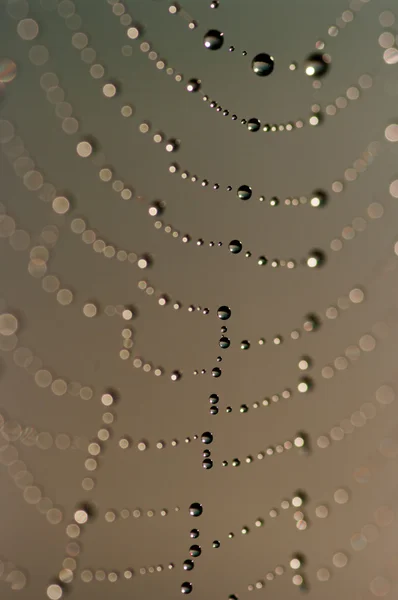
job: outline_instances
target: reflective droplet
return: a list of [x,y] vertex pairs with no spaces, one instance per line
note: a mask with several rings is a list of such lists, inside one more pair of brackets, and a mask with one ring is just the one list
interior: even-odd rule
[[320,53],[311,53],[305,62],[305,72],[308,76],[313,77],[320,77],[326,74],[329,67],[328,63],[325,59],[325,55]]
[[208,432],[203,432],[201,438],[202,443],[206,444],[210,444],[213,440],[213,436],[212,433]]
[[207,470],[212,468],[213,466],[213,461],[209,458],[207,458],[203,460],[202,463],[203,468]]
[[271,74],[274,68],[274,59],[269,55],[265,53],[261,53],[256,55],[252,61],[252,69],[256,75],[263,77]]
[[219,346],[224,349],[228,348],[230,346],[230,342],[229,338],[222,336],[219,341]]
[[201,547],[198,545],[192,545],[190,548],[189,552],[190,556],[195,557],[197,557],[201,555]]
[[247,123],[247,129],[252,132],[256,132],[260,129],[261,125],[260,121],[256,118],[251,118]]
[[251,198],[252,192],[251,188],[250,187],[246,185],[243,185],[239,187],[237,193],[238,197],[242,200],[247,200]]
[[178,150],[179,146],[179,142],[175,139],[169,139],[166,145],[166,151],[169,152],[175,152]]
[[208,49],[212,50],[216,50],[222,47],[223,43],[224,43],[223,34],[217,30],[209,30],[204,37],[204,46]]
[[209,398],[210,403],[213,404],[213,405],[218,403],[219,401],[219,396],[216,394],[211,394]]
[[217,312],[217,314],[218,318],[222,320],[226,320],[230,318],[231,314],[231,311],[229,307],[225,306],[220,306]]
[[201,86],[200,80],[194,79],[192,79],[188,81],[186,88],[188,92],[198,92]]
[[190,537],[194,539],[198,538],[200,534],[199,530],[197,529],[192,529],[190,533]]
[[188,559],[184,561],[183,566],[184,570],[186,570],[188,571],[193,569],[194,567],[194,561],[189,559]]
[[212,369],[212,376],[216,378],[220,377],[222,373],[221,369],[217,367]]
[[184,594],[188,594],[192,592],[192,584],[188,582],[184,582],[181,586],[181,592]]
[[320,250],[312,250],[309,255],[307,259],[307,266],[311,268],[317,268],[321,266],[325,263],[326,259],[326,257],[324,253]]
[[236,254],[242,251],[242,243],[238,240],[232,240],[229,244],[229,249],[231,253]]
[[213,543],[213,548],[219,548],[220,546],[220,542],[218,540],[214,540]]
[[203,508],[201,504],[199,503],[194,503],[190,505],[189,512],[190,516],[197,517],[201,515],[203,511]]
[[218,413],[218,408],[213,406],[212,406],[209,411],[211,415],[217,415]]
[[243,340],[240,345],[240,347],[242,350],[246,350],[250,348],[250,342],[246,340]]

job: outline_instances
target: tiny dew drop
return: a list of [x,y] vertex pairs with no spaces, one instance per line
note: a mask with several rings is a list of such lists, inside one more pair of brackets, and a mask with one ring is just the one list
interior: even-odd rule
[[260,130],[261,125],[260,121],[256,118],[251,118],[247,123],[247,129],[251,132],[256,132]]
[[250,199],[252,195],[252,191],[250,187],[247,185],[241,185],[237,191],[238,198],[245,201]]
[[190,548],[189,552],[190,556],[195,557],[197,557],[201,555],[201,547],[198,545],[192,545]]
[[223,35],[224,34],[217,30],[209,30],[204,37],[204,45],[206,49],[213,50],[217,50],[222,47],[224,42]]
[[236,254],[241,252],[242,248],[242,243],[238,240],[232,240],[229,244],[229,249],[232,254]]
[[194,539],[198,538],[200,534],[199,530],[197,529],[192,529],[190,533],[190,537]]
[[328,70],[329,66],[329,58],[327,55],[320,53],[311,53],[307,58],[305,62],[305,72],[307,76],[314,77],[320,77],[326,74]]
[[186,582],[184,582],[181,586],[181,591],[183,594],[187,594],[191,593],[193,588],[192,583]]
[[250,348],[250,342],[247,340],[243,340],[240,345],[240,347],[242,350],[246,350]]
[[226,349],[229,348],[230,344],[230,339],[224,336],[222,337],[221,337],[219,341],[219,345],[222,349]]
[[186,570],[188,571],[193,569],[194,567],[194,561],[190,559],[188,559],[184,561],[183,566],[184,570]]
[[218,408],[214,406],[212,406],[209,411],[211,415],[217,415],[218,413]]
[[226,320],[230,318],[231,314],[231,310],[229,307],[225,306],[220,306],[217,312],[217,314],[218,318],[222,320]]
[[203,432],[201,438],[202,443],[206,444],[210,444],[213,440],[213,436],[212,433],[208,432]]
[[213,466],[213,461],[209,458],[207,458],[203,460],[202,463],[203,468],[207,470],[212,468]]
[[220,546],[220,542],[218,540],[214,540],[213,543],[213,548],[219,548]]
[[190,79],[187,84],[186,88],[188,92],[196,92],[200,90],[201,84],[200,80],[196,79]]
[[274,59],[269,55],[265,53],[260,53],[253,58],[251,66],[252,66],[252,69],[256,75],[263,77],[267,76],[271,74],[274,68]]
[[196,502],[197,503],[193,503],[190,505],[189,512],[190,516],[197,517],[201,515],[203,511],[203,508],[201,504]]
[[216,367],[212,369],[212,376],[216,378],[220,377],[222,373],[221,369],[217,367]]
[[218,403],[219,401],[219,396],[216,394],[211,394],[209,398],[210,403],[213,404],[213,405]]

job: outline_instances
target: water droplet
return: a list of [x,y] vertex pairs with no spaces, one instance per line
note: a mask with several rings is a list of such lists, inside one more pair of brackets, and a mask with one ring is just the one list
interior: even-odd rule
[[263,77],[271,74],[274,68],[274,59],[269,55],[265,53],[261,53],[256,55],[252,61],[252,69],[256,75]]
[[219,341],[219,346],[224,349],[228,348],[230,346],[230,342],[229,338],[225,337],[221,337]]
[[201,547],[198,545],[192,545],[190,548],[189,552],[190,556],[195,557],[197,557],[201,555]]
[[231,314],[231,311],[229,307],[225,306],[220,306],[217,312],[217,314],[218,318],[222,320],[226,320],[230,318]]
[[211,394],[209,398],[210,403],[213,404],[213,405],[218,403],[219,401],[219,396],[216,394]]
[[171,377],[172,381],[176,381],[180,379],[181,377],[181,373],[178,371],[174,371],[171,375]]
[[309,254],[308,258],[307,259],[307,266],[311,268],[317,268],[321,266],[325,263],[326,259],[326,257],[324,253],[320,250],[312,250]]
[[210,8],[215,9],[219,7],[219,0],[213,0],[210,5]]
[[184,594],[188,594],[192,592],[192,588],[193,588],[192,584],[188,582],[184,582],[181,586],[181,592]]
[[204,469],[211,469],[213,466],[213,461],[209,458],[207,458],[202,461],[202,465]]
[[246,340],[243,340],[240,345],[240,347],[242,350],[246,350],[250,348],[250,342]]
[[204,37],[204,45],[207,49],[212,50],[216,50],[222,47],[223,43],[224,43],[223,34],[217,30],[209,30]]
[[233,466],[235,467],[240,466],[240,462],[239,459],[233,459],[232,463],[232,467]]
[[179,146],[179,142],[175,139],[169,139],[166,145],[166,151],[169,152],[174,152],[178,150]]
[[219,548],[220,546],[220,542],[218,540],[214,540],[213,543],[213,548]]
[[257,261],[258,265],[262,266],[266,265],[268,261],[266,257],[262,256],[260,256]]
[[201,438],[202,443],[206,444],[210,444],[213,440],[213,436],[212,433],[208,432],[203,432]]
[[320,77],[326,74],[329,66],[327,61],[325,59],[325,55],[320,53],[311,53],[305,62],[305,72],[308,76],[313,77]]
[[251,132],[256,132],[260,129],[261,125],[260,121],[256,118],[251,118],[247,123],[247,129]]
[[196,92],[200,90],[201,84],[200,80],[196,79],[192,79],[188,81],[186,88],[188,92]]
[[8,58],[2,58],[0,61],[0,83],[6,84],[11,82],[16,76],[17,72],[17,68],[15,62]]
[[194,561],[189,559],[188,559],[184,561],[183,566],[184,570],[186,570],[188,571],[193,569],[194,567]]
[[232,240],[229,244],[229,249],[231,253],[236,254],[242,251],[242,243],[238,240]]
[[211,407],[209,412],[210,412],[211,415],[217,415],[218,413],[218,408],[216,407]]
[[212,376],[216,378],[220,377],[222,373],[221,369],[216,367],[212,369]]
[[190,537],[194,539],[198,538],[200,534],[199,530],[197,529],[192,529],[190,533]]
[[237,193],[238,197],[242,200],[247,200],[251,198],[252,192],[251,188],[250,187],[246,185],[243,185],[239,187]]
[[199,503],[194,503],[190,505],[189,512],[190,516],[197,517],[201,515],[203,511],[203,508],[201,504]]
[[325,206],[327,202],[327,196],[325,192],[320,190],[316,190],[311,196],[310,201],[311,206],[316,208]]

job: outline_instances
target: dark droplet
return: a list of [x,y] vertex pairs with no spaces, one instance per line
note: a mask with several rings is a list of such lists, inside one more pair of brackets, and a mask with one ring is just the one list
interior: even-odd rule
[[247,129],[251,132],[256,132],[260,129],[261,125],[260,121],[259,120],[255,118],[251,118],[247,123]]
[[183,566],[184,570],[186,570],[188,571],[193,569],[194,567],[194,561],[189,559],[188,559],[184,561]]
[[192,584],[188,582],[184,582],[181,586],[181,592],[184,594],[188,594],[192,592],[192,588],[193,588]]
[[229,244],[229,249],[232,254],[236,254],[242,251],[242,243],[238,240],[232,240]]
[[209,458],[207,458],[203,460],[202,463],[203,468],[207,470],[207,469],[211,469],[213,466],[213,461]]
[[207,49],[212,50],[216,50],[222,47],[224,42],[223,35],[220,31],[216,30],[209,30],[204,37],[204,45]]
[[208,432],[203,432],[201,438],[202,443],[206,444],[210,444],[213,440],[213,436],[212,433]]
[[218,403],[219,401],[219,396],[216,394],[211,394],[209,398],[210,403],[213,404],[213,405]]
[[188,92],[198,92],[201,86],[200,81],[197,79],[192,79],[188,81],[186,88]]
[[189,509],[189,512],[190,516],[197,517],[201,515],[203,511],[203,508],[201,504],[199,503],[192,503]]
[[219,318],[222,320],[226,320],[230,318],[231,314],[231,310],[229,307],[225,306],[220,306],[217,312],[218,319]]
[[222,373],[221,369],[217,367],[212,369],[212,376],[216,378],[220,377]]
[[198,545],[192,545],[190,548],[189,552],[190,556],[195,557],[199,557],[201,554],[201,547]]
[[199,530],[197,529],[192,529],[190,533],[190,537],[194,539],[198,538],[200,534]]
[[219,341],[219,346],[224,349],[228,348],[230,346],[230,342],[229,338],[225,337],[221,337]]
[[218,540],[214,540],[213,543],[213,548],[219,548],[220,546],[220,542]]
[[239,187],[237,193],[238,197],[242,200],[247,200],[251,198],[252,192],[251,188],[250,187],[246,185],[243,185]]
[[243,340],[240,345],[240,347],[242,350],[246,350],[250,348],[250,342],[246,340]]
[[328,70],[329,66],[328,62],[325,59],[325,55],[318,53],[311,53],[308,57],[305,62],[305,72],[308,76],[313,77],[321,77],[325,75]]
[[252,61],[252,69],[256,75],[263,77],[271,74],[274,68],[274,59],[269,55],[265,53],[261,53],[256,55]]

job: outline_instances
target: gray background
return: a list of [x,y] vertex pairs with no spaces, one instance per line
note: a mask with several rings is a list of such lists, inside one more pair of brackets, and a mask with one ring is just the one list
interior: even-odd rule
[[[59,229],[58,243],[51,250],[46,270],[75,294],[71,305],[61,306],[28,271],[29,250],[14,252],[7,237],[0,238],[0,309],[18,316],[18,346],[29,348],[53,375],[93,387],[90,401],[69,394],[59,397],[35,384],[34,376],[15,364],[12,351],[0,352],[0,409],[5,420],[73,439],[73,448],[44,450],[2,437],[16,447],[42,494],[63,512],[63,522],[54,526],[25,498],[10,476],[11,465],[0,464],[0,552],[5,568],[0,582],[1,598],[43,598],[62,568],[68,538],[65,531],[77,504],[87,500],[97,507],[96,517],[81,529],[81,548],[73,580],[67,587],[71,598],[177,598],[183,581],[193,582],[192,598],[240,598],[267,593],[278,599],[296,598],[300,594],[288,562],[296,551],[306,556],[301,572],[311,597],[325,600],[374,598],[375,577],[384,577],[389,599],[397,595],[397,523],[382,527],[361,552],[352,548],[351,536],[375,521],[376,510],[387,505],[396,515],[396,464],[398,436],[395,405],[380,405],[374,393],[383,383],[393,386],[396,379],[397,319],[397,285],[395,255],[397,201],[389,193],[389,184],[397,175],[397,148],[383,137],[386,126],[397,118],[397,66],[385,64],[377,38],[384,31],[378,16],[394,4],[383,0],[366,3],[336,38],[327,31],[348,7],[347,0],[287,2],[221,0],[218,10],[209,9],[210,0],[184,0],[182,14],[169,15],[167,1],[131,0],[124,5],[142,34],[132,41],[105,0],[76,0],[74,5],[83,22],[74,31],[58,13],[57,2],[33,0],[28,3],[0,1],[0,55],[15,60],[18,76],[2,90],[1,118],[11,122],[44,179],[71,200],[71,211],[62,218],[14,173],[15,156],[1,155],[1,202],[18,226],[31,234],[31,246],[42,245],[41,230],[50,223]],[[320,126],[279,133],[249,133],[231,114],[272,124],[309,118],[312,104],[330,105],[364,74],[373,76],[372,87]],[[105,243],[153,258],[149,269],[101,256],[70,230],[71,220],[82,217]],[[84,469],[88,442],[95,440],[102,421],[101,395],[110,388],[116,389],[115,420],[93,474]],[[56,72],[80,129],[68,136],[39,82],[45,72]],[[323,450],[316,442],[370,401],[378,408],[375,417]],[[366,334],[375,335],[376,347],[327,380],[321,371]],[[304,61],[320,38],[333,62],[318,91],[304,72]],[[380,142],[378,156],[363,174],[337,194],[329,190],[373,142]],[[106,74],[94,80],[70,38],[77,31],[86,33]],[[312,451],[305,455],[295,450],[257,460],[256,453],[294,438],[301,430],[307,434]],[[292,508],[281,510],[280,501],[291,498],[298,488],[306,493],[306,531],[296,529]],[[337,320],[326,319],[325,311],[357,286],[365,290],[365,302],[340,311]],[[317,188],[329,191],[326,208],[283,206],[285,197],[309,196]],[[334,253],[329,245],[357,216],[367,219],[368,227]],[[251,57],[263,51],[275,56],[275,72],[268,78],[256,77],[250,69]],[[299,359],[306,354],[312,358],[313,389],[306,394],[297,393]],[[184,87],[191,76],[201,79],[203,92],[231,112],[226,118]],[[191,527],[199,528],[202,553],[189,574],[181,568],[188,555]],[[135,193],[126,201],[97,175],[105,165]],[[154,199],[166,202],[161,221],[181,233],[178,239],[156,228],[147,208]],[[157,67],[139,47],[145,41],[185,80],[180,83]],[[32,42],[19,38],[15,15],[36,19],[40,32]],[[229,305],[233,316],[226,322],[231,348],[219,350],[220,326],[216,308]],[[203,34],[211,27],[224,32],[225,44],[217,53],[203,49]],[[201,468],[203,444],[192,437],[211,430],[213,469]],[[86,569],[119,573],[118,582],[82,582],[80,573]],[[328,258],[324,267],[312,270],[301,263],[312,248],[321,248]],[[135,306],[136,316],[132,323],[105,314],[107,306]],[[297,260],[296,269],[257,266],[257,256]],[[44,66],[34,66],[27,57],[31,45],[44,45],[51,55]],[[253,403],[289,387],[294,395],[271,406],[253,409]],[[144,516],[106,523],[105,512],[141,508]],[[181,141],[177,153],[169,154],[151,138],[158,132]],[[131,326],[133,333],[132,359],[121,361],[122,328]],[[95,152],[85,161],[76,154],[76,143],[89,137],[96,140]],[[286,574],[249,593],[247,585],[262,581],[278,565],[284,565]],[[166,372],[159,378],[132,365],[136,355]],[[7,573],[17,569],[28,577],[24,589],[13,592]],[[318,332],[305,333],[302,326],[308,313],[316,313],[323,322]],[[254,194],[247,203],[237,199],[235,189],[249,183]],[[375,201],[385,208],[381,219],[370,219],[366,208]],[[111,100],[102,96],[102,85],[116,81],[119,93]],[[209,415],[208,395],[219,393],[219,415]],[[194,520],[187,511],[191,502],[202,502],[203,515]],[[99,306],[96,318],[85,318],[82,308],[87,301]],[[333,500],[336,489],[346,489],[350,500],[342,506]],[[344,569],[334,566],[332,557],[342,551],[349,559]],[[241,239],[244,251],[231,256],[227,243]],[[314,511],[320,503],[329,506],[329,517],[320,520]],[[262,195],[283,200],[275,209],[257,199]],[[156,288],[152,297],[137,288],[140,279]],[[96,481],[91,493],[82,489],[81,479],[90,476]],[[162,565],[164,572],[140,575],[140,568]],[[320,582],[316,574],[322,566],[330,570],[330,581]],[[119,112],[125,103],[134,106],[134,115],[124,119]],[[370,469],[367,484],[358,483],[357,469]],[[131,436],[132,446],[124,451],[117,444],[122,436]],[[182,181],[180,175],[186,168],[199,182]],[[210,309],[209,315],[187,311],[190,305]],[[239,468],[220,466],[236,457],[242,461]],[[163,292],[172,299],[164,308],[157,303]],[[222,378],[211,378],[211,368],[222,367]],[[296,342],[288,338],[294,328],[303,332]],[[169,374],[177,368],[183,375],[174,383]],[[282,513],[274,520],[267,515],[273,506]],[[174,161],[181,168],[173,176],[167,169]],[[151,125],[148,134],[138,131],[142,121]],[[239,349],[244,338],[252,342],[249,351]],[[145,453],[136,449],[140,440],[148,440]],[[278,333],[285,339],[278,347],[271,342]],[[132,56],[123,56],[121,48],[130,44]],[[195,30],[188,29],[189,16],[199,24]],[[129,567],[135,572],[129,581],[122,574]],[[266,521],[261,529],[253,524],[259,516]],[[158,439],[168,442],[163,450],[156,449]],[[249,405],[248,414],[238,412],[242,403]],[[256,458],[250,465],[243,462],[248,454]],[[183,234],[191,235],[191,243],[180,241]],[[214,539],[222,541],[219,549],[211,548]]]

